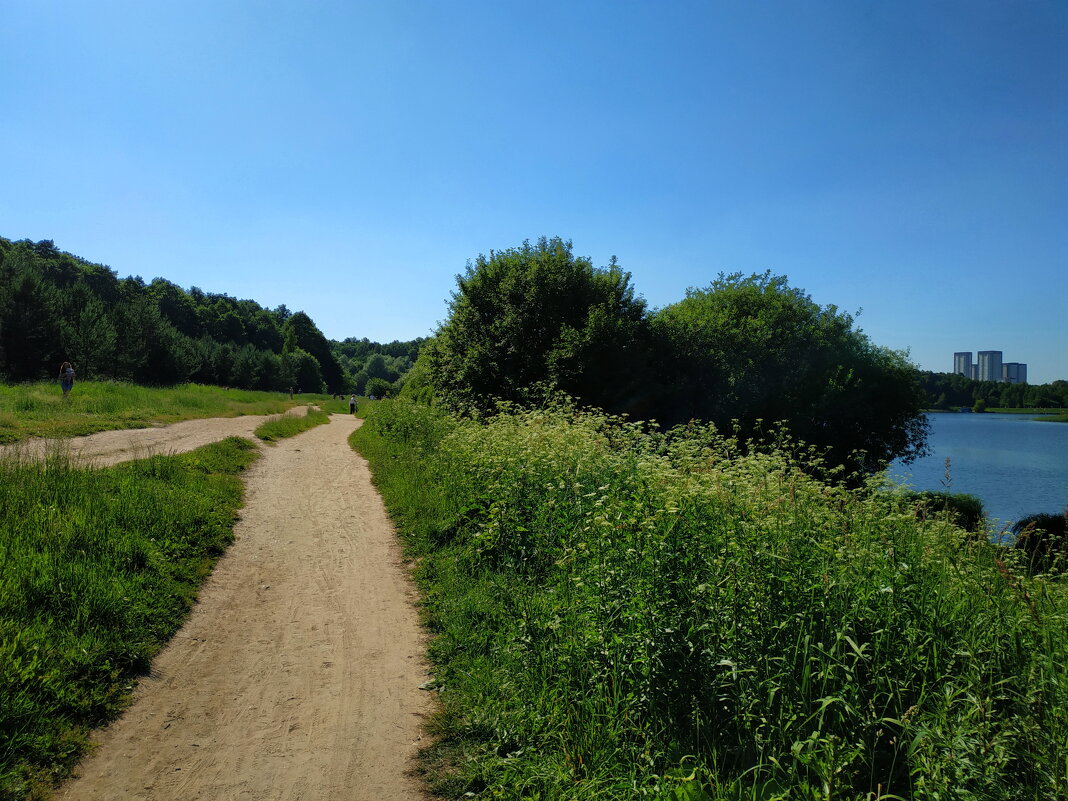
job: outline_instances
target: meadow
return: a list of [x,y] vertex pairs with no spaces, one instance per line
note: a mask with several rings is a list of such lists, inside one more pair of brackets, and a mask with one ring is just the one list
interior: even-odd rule
[[1047,799],[1068,797],[1068,601],[1062,578],[1028,575],[1013,552],[960,529],[944,515],[917,515],[916,502],[871,480],[858,489],[812,479],[814,454],[784,441],[760,453],[708,427],[694,426],[667,434],[563,406],[547,411],[507,411],[483,421],[461,420],[424,406],[394,400],[377,404],[351,442],[371,463],[375,479],[416,567],[440,707],[430,724],[437,741],[422,754],[427,780],[443,796],[509,799],[791,799]]
[[126,703],[136,677],[147,670],[151,658],[179,627],[193,603],[197,589],[230,541],[243,490],[239,474],[257,457],[255,444],[245,439],[230,438],[185,454],[152,457],[104,469],[76,469],[59,447],[43,463],[20,462],[13,456],[0,460],[0,799],[44,799],[54,781],[66,775],[86,746],[88,730],[112,719]]
[[66,400],[55,382],[0,384],[0,444],[14,442],[30,437],[58,438],[83,435],[99,431],[143,427],[199,418],[278,414],[296,405],[325,400],[330,396],[301,394],[291,401],[286,393],[257,392],[194,384],[187,384],[174,387],[145,387],[123,382],[100,381],[78,381]]

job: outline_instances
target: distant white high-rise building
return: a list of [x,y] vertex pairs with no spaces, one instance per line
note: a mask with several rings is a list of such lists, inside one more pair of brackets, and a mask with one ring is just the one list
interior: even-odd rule
[[978,380],[985,381],[993,381],[998,382],[1002,380],[1002,351],[978,351]]
[[973,380],[991,381],[1023,384],[1027,383],[1027,364],[1014,362],[1003,362],[1003,351],[979,351],[977,355],[978,363],[971,361],[972,351],[957,352],[953,353],[953,373],[965,376]]
[[1019,384],[1023,384],[1027,383],[1027,363],[1017,363],[1007,362],[1002,364],[1002,380],[1009,383]]
[[970,377],[972,362],[972,352],[955,352],[953,359],[953,373]]

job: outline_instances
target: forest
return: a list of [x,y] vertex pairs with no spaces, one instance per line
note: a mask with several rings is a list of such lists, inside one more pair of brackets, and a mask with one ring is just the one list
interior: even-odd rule
[[149,385],[169,385],[191,382],[257,390],[374,394],[384,396],[398,391],[424,340],[381,344],[364,339],[328,340],[307,314],[280,306],[270,310],[253,301],[193,288],[186,290],[160,277],[147,283],[139,277],[118,278],[114,270],[57,249],[53,241],[13,241],[0,236],[0,377],[10,382],[55,377],[63,360],[73,362],[79,378],[122,380]]
[[958,407],[975,407],[977,403],[983,408],[1026,408],[1041,409],[1068,408],[1068,381],[1058,380],[1048,384],[1013,384],[998,382],[973,380],[962,375],[924,371],[921,375],[921,381],[928,398],[928,408],[947,409]]

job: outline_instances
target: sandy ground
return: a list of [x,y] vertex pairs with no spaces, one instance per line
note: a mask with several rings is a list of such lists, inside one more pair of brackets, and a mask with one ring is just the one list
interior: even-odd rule
[[[78,461],[104,466],[159,453],[165,454],[186,452],[229,436],[254,437],[253,432],[259,425],[277,415],[250,415],[230,418],[214,418],[184,421],[165,426],[147,428],[106,431],[86,436],[59,440],[38,438],[0,447],[0,455],[18,453],[24,457],[38,459],[54,449],[66,450]],[[286,413],[305,414],[306,406],[298,406]]]
[[[409,774],[431,700],[418,686],[427,680],[423,641],[413,603],[414,597],[393,531],[364,461],[345,441],[360,421],[336,414],[329,423],[270,447],[248,473],[246,503],[233,545],[217,565],[187,623],[154,662],[151,675],[141,680],[131,709],[94,739],[98,746],[56,796],[67,801],[232,801],[236,800],[345,801],[424,798],[419,782]],[[220,421],[197,421],[202,428]]]

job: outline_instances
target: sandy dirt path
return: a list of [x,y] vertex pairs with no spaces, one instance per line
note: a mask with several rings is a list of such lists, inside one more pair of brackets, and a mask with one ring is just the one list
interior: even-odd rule
[[[229,418],[213,418],[189,420],[158,427],[105,431],[85,436],[63,439],[36,438],[0,447],[0,453],[19,454],[26,458],[39,459],[56,448],[66,451],[79,462],[103,466],[156,454],[166,454],[186,452],[229,436],[254,437],[253,431],[264,422],[279,415],[248,415]],[[307,407],[298,406],[285,413],[303,415]]]
[[330,423],[265,448],[266,454],[248,471],[246,503],[234,542],[205,585],[190,619],[154,662],[151,675],[141,680],[131,709],[95,739],[98,746],[56,796],[67,801],[273,801],[347,801],[424,798],[419,782],[409,775],[430,700],[418,686],[426,680],[423,640],[413,603],[414,597],[393,531],[364,460],[345,442],[359,421],[335,414]]

